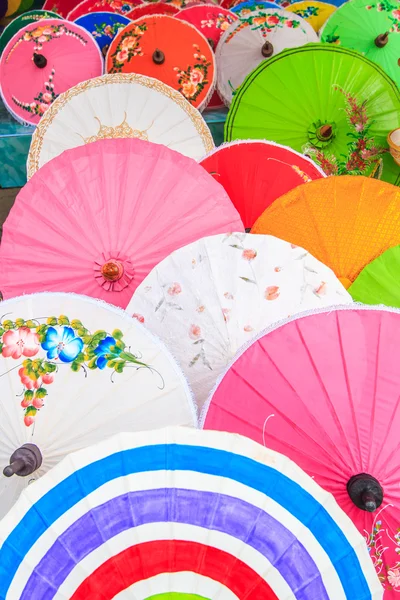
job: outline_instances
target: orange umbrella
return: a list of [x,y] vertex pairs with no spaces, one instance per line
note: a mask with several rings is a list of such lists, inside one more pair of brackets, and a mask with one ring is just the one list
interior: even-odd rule
[[333,176],[325,179],[321,179],[299,186],[276,200],[258,219],[252,229],[252,233],[270,234],[305,248],[318,259],[331,268],[347,289],[365,266],[387,249],[400,243],[400,189],[390,184],[377,180],[360,176]]
[[180,91],[187,100],[194,106],[200,109],[205,108],[212,94],[215,81],[215,60],[213,51],[206,39],[193,25],[166,15],[152,15],[140,18],[128,25],[117,34],[110,46],[106,59],[106,69],[108,73],[137,73],[155,78]]

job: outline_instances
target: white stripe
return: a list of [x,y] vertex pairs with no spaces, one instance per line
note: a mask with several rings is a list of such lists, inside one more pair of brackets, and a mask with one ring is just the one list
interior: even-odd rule
[[[10,597],[19,597],[31,573],[32,567],[38,563],[59,536],[71,525],[89,510],[129,491],[141,491],[149,489],[168,488],[173,487],[219,493],[241,499],[263,510],[281,523],[299,539],[314,561],[321,575],[329,596],[338,600],[344,600],[346,597],[339,578],[328,556],[307,527],[302,524],[284,508],[262,493],[233,480],[192,471],[155,471],[135,474],[112,480],[86,497],[65,513],[44,533],[27,554],[15,575],[9,590]],[[230,537],[230,552],[238,552],[237,556],[241,557],[246,545]],[[174,524],[169,524],[170,536],[174,536]],[[334,501],[330,494],[324,494],[325,500]],[[275,572],[274,577],[267,582],[274,588]],[[360,536],[361,543],[365,545],[364,539]],[[208,531],[211,539],[213,532]]]
[[[133,530],[123,532],[89,555],[80,563],[79,567],[72,572],[60,588],[54,599],[59,600],[69,599],[85,579],[111,557],[117,555],[127,548],[138,544],[156,540],[171,540],[171,523],[162,523],[139,526]],[[220,532],[212,533],[208,530],[183,524],[173,524],[173,538],[177,540],[192,541],[211,546],[238,557],[247,564],[261,577],[265,576],[267,570],[274,571],[273,577],[269,576],[275,583],[274,591],[278,597],[293,600],[294,596],[286,583],[269,563],[255,550],[247,546],[243,549],[229,536]],[[193,586],[185,591],[201,594],[213,600],[230,600],[236,596],[229,590],[229,596],[224,593],[220,598],[217,594],[222,585],[211,579],[207,578],[204,587],[196,586],[196,582],[192,580]],[[140,600],[151,594],[170,591],[179,591],[171,587],[171,582],[165,583],[165,587],[157,591],[147,587],[146,592],[139,596]],[[192,573],[194,578],[198,574]],[[237,549],[240,554],[235,554]]]
[[239,600],[239,598],[223,585],[216,582],[207,577],[190,572],[169,573],[164,573],[135,584],[131,586],[126,590],[116,595],[113,600],[142,600],[152,595],[160,594],[168,590],[180,593],[204,595],[212,600]]

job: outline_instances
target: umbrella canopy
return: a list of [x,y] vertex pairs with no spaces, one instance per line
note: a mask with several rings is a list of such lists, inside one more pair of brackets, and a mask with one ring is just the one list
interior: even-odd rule
[[92,36],[76,24],[57,19],[46,19],[38,23],[34,22],[21,29],[9,42],[1,55],[0,66],[0,90],[5,106],[16,119],[27,124],[37,124],[41,117],[58,95],[78,83],[102,74],[103,70],[103,63],[100,51]]
[[321,0],[301,0],[303,1],[296,2],[290,5],[286,10],[294,13],[308,21],[317,33],[320,30],[327,20],[335,11],[337,7]]
[[119,73],[134,72],[153,77],[162,81],[173,88],[178,90],[193,106],[200,109],[205,108],[212,94],[215,80],[215,61],[214,54],[205,37],[190,24],[166,15],[153,15],[139,19],[127,27],[117,35],[110,46],[106,60],[106,69],[108,73]]
[[43,165],[66,150],[105,138],[136,138],[161,144],[197,160],[214,148],[212,136],[201,114],[185,100],[181,94],[155,79],[135,74],[116,74],[102,76],[79,84],[58,98],[40,122],[32,138],[27,167],[28,179]]
[[130,19],[123,15],[107,12],[92,12],[77,18],[75,23],[85,29],[93,36],[102,52],[103,56],[105,56],[111,42],[117,33],[127,25],[130,23]]
[[60,18],[58,14],[47,11],[41,10],[33,10],[17,17],[10,22],[5,28],[1,34],[0,39],[0,54],[2,53],[5,47],[14,35],[20,31],[23,27],[30,23],[39,21],[45,19],[56,19]]
[[145,323],[147,327],[162,338],[180,362],[195,394],[196,401],[201,408],[219,376],[241,345],[248,343],[256,334],[267,326],[300,311],[349,302],[351,298],[330,269],[318,261],[304,250],[280,239],[268,236],[235,233],[208,237],[175,251],[155,267],[136,290],[127,308],[129,313]]
[[[276,3],[282,7],[286,8],[295,3],[297,3],[297,0],[276,0]],[[348,0],[328,0],[325,2],[322,0],[321,1],[327,4],[334,5],[332,6],[338,7],[340,6]]]
[[170,3],[158,1],[159,2],[147,2],[133,8],[126,16],[131,20],[135,20],[147,15],[157,14],[161,14],[174,15],[178,13],[180,9],[176,7]]
[[84,0],[72,8],[67,17],[70,21],[74,21],[78,18],[89,13],[96,12],[103,12],[105,11],[124,15],[130,12],[134,6],[141,5],[143,0]]
[[252,12],[264,9],[273,8],[271,9],[279,8],[279,5],[273,2],[261,0],[257,2],[257,0],[246,0],[246,1],[235,4],[230,10],[234,13],[240,18],[248,15]]
[[43,10],[57,13],[61,18],[66,18],[68,14],[77,3],[77,0],[45,0],[43,6]]
[[205,235],[243,229],[239,216],[222,187],[194,161],[161,145],[134,139],[105,139],[66,151],[40,169],[20,192],[4,226],[0,255],[0,282],[4,298],[35,291],[71,291],[101,298],[121,307],[127,306],[134,290],[155,265],[172,251]]
[[238,20],[238,17],[226,9],[214,4],[201,4],[193,6],[189,6],[180,11],[176,16],[176,18],[191,24],[205,36],[211,47],[215,50],[223,33],[227,30],[230,25]]
[[214,392],[203,418],[204,427],[243,434],[292,458],[325,489],[333,494],[338,503],[353,521],[365,538],[371,558],[385,589],[385,599],[396,598],[399,591],[399,527],[400,513],[398,433],[400,424],[398,363],[400,332],[400,312],[360,306],[337,308],[311,315],[298,317],[276,329],[264,334],[239,356],[222,378]]
[[15,507],[0,525],[0,597],[5,598],[69,598],[76,600],[92,598],[129,598],[199,600],[220,599],[276,600],[286,598],[314,600],[381,600],[383,591],[371,565],[362,537],[332,498],[287,458],[239,436],[221,433],[172,428],[135,434],[123,434],[68,457],[50,473],[25,492]]
[[251,228],[266,208],[282,195],[301,184],[324,177],[324,172],[308,158],[286,147],[262,140],[256,141],[238,141],[225,144],[217,148],[199,163],[225,188],[228,195],[237,209],[246,228]]
[[0,381],[2,417],[0,425],[0,519],[4,516],[17,499],[22,490],[53,467],[68,453],[102,440],[120,431],[135,431],[172,425],[195,425],[196,414],[190,391],[182,372],[163,345],[135,320],[122,311],[83,296],[53,293],[29,295],[6,301],[2,304],[1,329],[1,374]]
[[[252,232],[275,235],[305,248],[334,271],[347,289],[363,268],[386,249],[400,242],[400,223],[394,217],[400,210],[400,191],[397,187],[370,178],[344,176],[322,179],[300,186],[278,199],[265,211],[252,228]],[[331,198],[335,199],[334,205]]]
[[321,34],[321,41],[340,45],[357,51],[376,63],[399,85],[400,81],[399,65],[400,47],[400,3],[395,0],[386,0],[382,1],[376,0],[353,0],[344,4],[331,17],[325,25]]
[[350,287],[349,292],[356,301],[366,304],[383,304],[388,306],[400,308],[400,289],[399,285],[400,265],[400,246],[396,246],[387,250],[380,256],[374,260],[364,268]]
[[[225,103],[229,105],[235,92],[250,73],[261,63],[265,63],[286,48],[291,48],[317,41],[318,37],[312,27],[302,18],[278,8],[279,9],[264,9],[252,12],[245,16],[228,28],[222,37],[216,51],[216,56],[218,68],[217,75],[217,83],[218,91]],[[253,126],[253,131],[258,131],[258,128]]]
[[[357,53],[340,47],[323,44],[311,44],[299,48],[285,51],[263,63],[250,75],[235,96],[225,127],[225,137],[227,141],[260,137],[290,146],[300,152],[305,152],[320,164],[327,174],[362,174],[369,175],[377,171],[383,151],[387,150],[386,138],[389,131],[400,126],[400,92],[392,80],[374,63]],[[269,101],[265,104],[265,94],[269,94]],[[258,127],[253,127],[255,119]]]

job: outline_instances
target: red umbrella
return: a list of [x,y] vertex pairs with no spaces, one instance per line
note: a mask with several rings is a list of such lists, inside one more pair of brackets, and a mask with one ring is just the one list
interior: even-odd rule
[[79,17],[92,12],[112,12],[124,15],[131,11],[134,7],[143,3],[142,0],[84,0],[76,5],[68,14],[67,18],[72,21],[76,20]]
[[321,169],[308,158],[287,147],[270,142],[269,141],[238,141],[225,144],[214,151],[205,158],[200,163],[225,189],[239,213],[246,228],[251,228],[257,219],[274,200],[299,185],[325,176]]
[[179,8],[170,3],[164,2],[145,2],[145,3],[135,7],[128,13],[125,16],[132,20],[135,20],[147,15],[164,14],[173,16],[179,12]]

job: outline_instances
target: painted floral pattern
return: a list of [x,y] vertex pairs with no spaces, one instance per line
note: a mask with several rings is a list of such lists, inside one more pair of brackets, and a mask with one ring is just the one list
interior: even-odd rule
[[111,334],[101,330],[90,333],[78,319],[70,321],[66,315],[41,319],[26,320],[18,318],[14,321],[4,318],[0,323],[0,351],[3,358],[18,361],[18,367],[13,366],[6,374],[17,367],[22,386],[22,398],[21,405],[24,416],[24,423],[28,427],[33,424],[48,395],[48,388],[53,382],[61,365],[69,365],[73,372],[83,372],[87,375],[88,370],[102,370],[109,368],[112,373],[122,373],[127,366],[134,366],[138,368],[150,368],[128,349],[123,340],[123,333],[119,330],[114,330]]
[[[375,518],[371,532],[365,532],[365,538],[370,556],[378,576],[384,589],[400,593],[400,527],[394,532],[389,532],[383,521],[384,511],[391,508],[391,504],[380,509]],[[397,556],[397,560],[392,558]]]
[[92,5],[92,7],[88,9],[88,12],[95,12],[99,8],[103,7],[107,9],[108,7],[112,9],[115,13],[120,14],[125,14],[131,11],[133,7],[133,4],[119,0],[101,0]]
[[300,17],[306,19],[312,17],[316,17],[318,16],[320,12],[320,8],[316,6],[309,6],[303,9],[296,9],[292,12]]
[[201,20],[201,28],[203,29],[210,28],[214,27],[221,30],[223,33],[236,19],[232,16],[220,13],[206,20]]
[[400,8],[398,2],[394,2],[390,0],[381,0],[380,2],[372,3],[366,6],[366,10],[375,10],[379,12],[384,12],[388,13],[388,18],[393,23],[389,31],[395,33],[400,33]]
[[17,46],[22,43],[33,42],[35,45],[33,49],[35,53],[43,50],[43,45],[52,40],[60,38],[62,36],[67,35],[75,38],[83,45],[87,45],[87,40],[76,32],[63,25],[40,25],[28,30],[18,38],[7,56],[6,61],[8,61],[11,55]]
[[194,102],[209,82],[208,77],[208,72],[212,63],[208,61],[205,55],[201,53],[201,48],[195,44],[193,45],[194,51],[193,57],[195,62],[184,70],[178,67],[174,67],[178,81],[179,87],[178,91],[182,93],[190,102]]
[[240,347],[264,328],[301,310],[351,302],[351,298],[330,270],[311,256],[303,249],[271,236],[260,236],[242,233],[234,233],[209,237],[178,250],[159,264],[138,287],[127,309],[128,313],[142,322],[165,342],[179,361],[193,389],[199,405],[203,404],[218,376]]
[[47,82],[45,82],[44,87],[45,87],[44,91],[40,91],[34,98],[32,102],[26,103],[19,101],[16,97],[12,97],[13,101],[17,106],[30,113],[41,116],[43,115],[52,103],[59,95],[55,93],[53,80],[54,80],[55,71],[53,68]]
[[251,27],[252,30],[259,30],[264,37],[276,29],[288,28],[293,29],[300,28],[305,33],[306,33],[302,27],[301,22],[276,12],[270,12],[259,11],[251,13],[247,16],[241,17],[241,23],[230,33],[226,39],[227,44],[240,30],[246,27]]
[[141,38],[147,30],[147,26],[145,22],[128,30],[123,33],[115,50],[111,56],[112,66],[109,71],[111,73],[116,73],[121,72],[125,64],[130,62],[133,57],[139,56],[143,56],[143,52],[139,42]]
[[106,23],[95,24],[95,30],[91,32],[94,38],[100,38],[104,36],[109,37],[111,40],[115,37],[119,30],[123,29],[126,25],[122,23],[116,22],[112,24]]
[[368,100],[361,102],[354,96],[346,92],[337,86],[334,86],[334,90],[340,93],[344,96],[346,105],[345,110],[350,128],[350,132],[346,133],[349,139],[348,146],[348,152],[339,156],[334,156],[329,150],[329,145],[322,149],[308,145],[303,148],[303,152],[314,160],[324,171],[328,175],[340,175],[344,174],[357,175],[371,175],[380,167],[380,159],[387,150],[375,144],[374,139],[369,132],[372,125],[371,119],[368,117],[367,108]]

